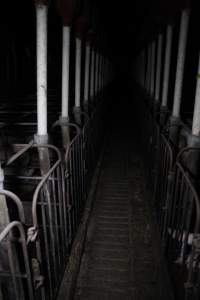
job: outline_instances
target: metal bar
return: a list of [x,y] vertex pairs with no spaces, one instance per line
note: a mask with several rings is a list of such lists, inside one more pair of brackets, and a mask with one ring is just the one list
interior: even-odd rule
[[188,26],[189,22],[190,10],[186,9],[182,11],[182,12],[180,28],[179,40],[178,55],[177,60],[176,75],[175,84],[174,99],[172,115],[174,117],[179,117],[180,115],[180,110],[182,91],[183,80],[184,70],[185,61],[186,49],[187,40]]
[[162,102],[162,106],[165,107],[167,106],[168,96],[169,83],[170,67],[171,58],[172,42],[173,29],[171,24],[170,24],[167,26],[166,41],[165,55],[164,70],[163,85]]
[[62,111],[61,113],[62,117],[67,117],[68,119],[69,109],[69,74],[70,54],[70,30],[71,32],[70,26],[63,26],[63,39],[62,62]]
[[47,5],[40,3],[36,5],[36,11],[37,33],[37,119],[38,123],[37,134],[40,135],[47,135]]
[[85,72],[84,89],[84,103],[87,103],[89,99],[89,77],[90,61],[90,45],[88,42],[86,45],[85,62]]
[[162,50],[163,38],[163,34],[159,34],[158,39],[158,43],[157,58],[157,62],[156,79],[156,86],[155,97],[155,101],[158,102],[160,98],[160,87],[161,75],[162,59]]
[[75,79],[75,107],[80,107],[81,103],[80,104],[80,99],[81,81],[81,51],[82,43],[80,38],[76,38],[76,62]]
[[195,101],[193,117],[192,132],[193,135],[198,136],[199,136],[200,132],[200,55],[199,57],[199,61],[197,77],[196,92],[195,97]]
[[151,45],[151,78],[150,89],[150,93],[152,98],[154,97],[155,81],[155,41],[153,41]]
[[94,47],[92,47],[91,56],[91,67],[90,65],[91,70],[90,73],[91,71],[90,80],[90,99],[92,99],[93,101],[94,95],[94,68],[95,58],[95,54]]

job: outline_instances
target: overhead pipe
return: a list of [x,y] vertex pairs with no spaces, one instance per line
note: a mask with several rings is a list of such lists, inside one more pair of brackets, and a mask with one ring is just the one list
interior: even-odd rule
[[69,122],[69,83],[70,61],[70,50],[71,30],[71,26],[73,19],[75,11],[76,5],[77,0],[57,0],[57,9],[62,19],[62,24],[63,22],[62,29],[62,97],[61,112],[60,121],[62,133],[62,140],[63,146],[66,150],[70,142],[70,135],[69,128],[70,127],[66,126]]
[[189,21],[190,11],[189,9],[185,9],[182,11],[181,18],[180,30],[179,39],[178,53],[177,62],[176,72],[175,85],[174,97],[172,115],[170,118],[170,138],[175,145],[177,142],[180,126],[180,110],[182,94],[182,88],[183,82],[184,70],[186,51],[187,37]]

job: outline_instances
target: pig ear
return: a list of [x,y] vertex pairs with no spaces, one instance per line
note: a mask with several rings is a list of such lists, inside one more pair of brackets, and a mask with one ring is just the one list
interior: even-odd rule
[[77,0],[56,0],[56,5],[59,15],[62,17],[64,25],[71,25],[72,21],[74,17],[75,12],[77,4]]

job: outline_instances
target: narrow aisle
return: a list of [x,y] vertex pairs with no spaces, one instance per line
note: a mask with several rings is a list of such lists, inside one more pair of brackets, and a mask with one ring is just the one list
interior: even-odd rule
[[98,187],[91,218],[88,229],[84,252],[78,277],[74,299],[79,300],[128,299],[144,300],[167,299],[172,299],[167,285],[166,274],[163,267],[155,229],[147,202],[144,195],[144,177],[141,159],[139,152],[134,143],[130,143],[130,134],[123,129],[119,130],[111,130],[104,155]]

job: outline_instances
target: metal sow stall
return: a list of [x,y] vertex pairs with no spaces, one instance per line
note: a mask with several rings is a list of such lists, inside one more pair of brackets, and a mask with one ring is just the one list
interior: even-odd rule
[[[101,51],[100,43],[94,40],[95,34],[90,33],[89,26],[94,26],[89,18],[87,28],[79,19],[82,13],[87,20],[87,7],[79,11],[76,1],[58,1],[58,10],[63,22],[62,71],[61,113],[58,104],[58,96],[56,92],[52,98],[49,95],[47,83],[47,60],[48,52],[47,41],[48,1],[35,1],[36,15],[36,29],[37,37],[36,41],[37,55],[37,97],[32,97],[29,104],[25,109],[29,111],[24,113],[19,106],[20,113],[15,121],[12,117],[12,123],[8,116],[10,112],[8,107],[4,114],[4,121],[0,129],[2,136],[6,137],[6,142],[1,138],[2,145],[0,167],[0,290],[0,299],[12,300],[55,299],[67,264],[77,230],[81,220],[89,190],[91,181],[97,162],[99,150],[99,142],[102,137],[103,129],[101,115],[106,97],[108,81],[108,64],[107,60]],[[73,83],[75,91],[74,98],[70,96],[71,83]],[[72,28],[73,32],[78,27],[75,40],[73,34],[69,35]],[[76,41],[76,48],[70,47],[70,41]],[[68,10],[63,10],[62,6],[66,6]],[[75,66],[75,75],[71,69]],[[29,98],[28,96],[25,100],[25,106]],[[82,90],[84,94],[84,99],[82,99]],[[81,52],[85,47],[87,51]],[[73,101],[75,106],[71,106]],[[75,51],[76,55],[71,54]]]
[[[184,97],[183,90],[187,85],[184,67],[191,62],[190,56],[194,54],[186,44],[189,37],[195,51],[194,58],[197,67],[198,62],[196,58],[199,54],[199,45],[197,41],[190,38],[195,33],[197,18],[193,6],[185,7],[179,14],[180,20],[176,19],[158,33],[153,34],[153,39],[146,44],[135,61],[135,79],[137,83],[137,93],[138,101],[142,102],[140,106],[141,128],[147,174],[147,179],[150,183],[149,187],[152,197],[152,203],[156,210],[161,241],[177,299],[199,299],[200,295],[199,285],[200,281],[200,262],[199,247],[200,225],[199,162],[200,147],[199,138],[199,130],[200,126],[199,111],[200,98],[199,89],[199,64],[197,69],[195,99],[194,103],[193,114],[185,114],[181,120],[181,107]],[[176,66],[172,65],[172,50],[174,58],[176,55]],[[178,32],[174,32],[175,25],[180,27]],[[189,122],[185,115],[193,116]],[[177,46],[173,45],[178,41]],[[174,87],[172,91],[170,85]]]

